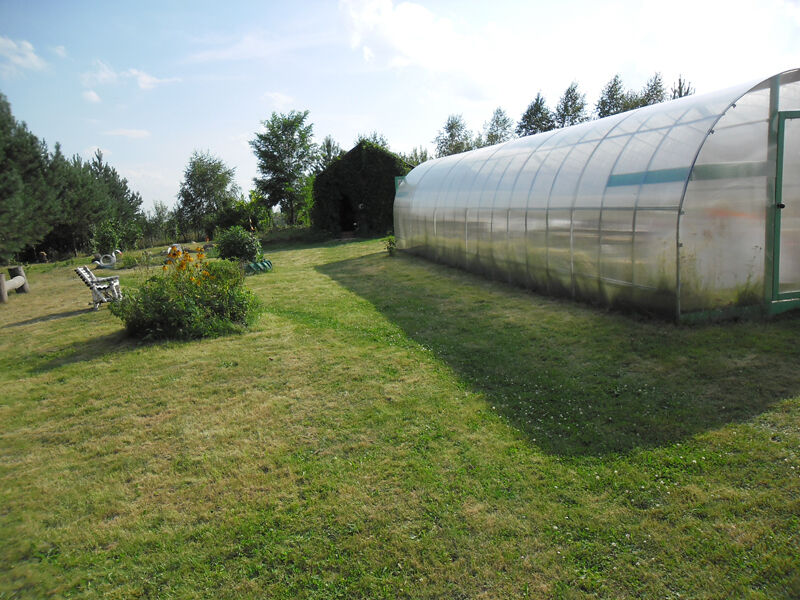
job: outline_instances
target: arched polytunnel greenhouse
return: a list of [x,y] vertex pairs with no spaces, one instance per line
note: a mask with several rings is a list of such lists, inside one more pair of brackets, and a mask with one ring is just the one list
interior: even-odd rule
[[412,170],[398,186],[393,212],[398,248],[547,293],[565,295],[608,305],[625,305],[663,313],[682,320],[756,312],[773,314],[800,306],[800,69],[710,94],[695,95],[469,152],[425,162]]

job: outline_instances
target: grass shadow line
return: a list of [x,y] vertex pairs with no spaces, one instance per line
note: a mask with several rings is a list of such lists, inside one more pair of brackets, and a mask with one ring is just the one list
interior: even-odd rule
[[671,444],[705,431],[753,418],[783,399],[800,394],[800,380],[794,368],[800,359],[800,345],[794,343],[800,333],[800,318],[762,322],[725,323],[689,327],[599,309],[574,302],[543,297],[515,287],[404,254],[391,258],[382,253],[322,265],[316,269],[374,305],[386,318],[419,344],[429,348],[472,388],[484,394],[488,404],[509,418],[521,432],[547,452],[564,456],[603,455]]
[[62,312],[38,317],[5,325],[7,328],[18,327],[41,323],[81,315],[90,312],[94,312],[94,308],[89,308],[83,309]]

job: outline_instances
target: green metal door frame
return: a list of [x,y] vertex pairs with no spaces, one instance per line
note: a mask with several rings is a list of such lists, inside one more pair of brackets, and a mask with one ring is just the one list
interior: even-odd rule
[[772,240],[773,263],[772,282],[772,297],[773,303],[770,312],[775,313],[797,307],[800,302],[800,290],[781,293],[779,289],[781,224],[781,209],[783,205],[783,174],[784,152],[785,126],[786,121],[790,119],[800,119],[800,111],[782,111],[777,114],[778,119],[777,138],[776,175],[774,211],[774,226]]

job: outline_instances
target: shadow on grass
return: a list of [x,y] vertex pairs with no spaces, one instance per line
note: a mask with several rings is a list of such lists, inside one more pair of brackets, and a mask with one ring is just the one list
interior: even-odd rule
[[6,325],[5,327],[17,327],[61,319],[81,315],[89,312],[93,312],[94,308],[89,308],[87,309],[83,309],[51,314]]
[[44,373],[72,364],[104,358],[138,348],[149,343],[128,337],[124,329],[104,335],[90,337],[84,340],[76,341],[60,350],[56,354],[33,367],[31,372],[38,373]]
[[390,258],[384,253],[319,266],[318,270],[370,302],[411,339],[428,348],[474,390],[484,394],[488,405],[505,415],[526,436],[545,451],[564,456],[603,455],[672,444],[698,433],[752,418],[780,400],[800,394],[800,376],[795,369],[800,357],[800,319],[794,317],[768,322],[746,322],[688,327],[608,312],[568,301],[556,300],[406,255]]

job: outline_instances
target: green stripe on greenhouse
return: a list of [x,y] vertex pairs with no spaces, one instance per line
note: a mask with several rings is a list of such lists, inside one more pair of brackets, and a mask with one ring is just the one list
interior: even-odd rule
[[607,186],[612,187],[652,184],[657,184],[686,181],[690,172],[692,181],[742,178],[767,175],[768,170],[766,162],[743,162],[739,163],[721,163],[701,165],[696,165],[693,169],[687,168],[678,168],[609,175]]

